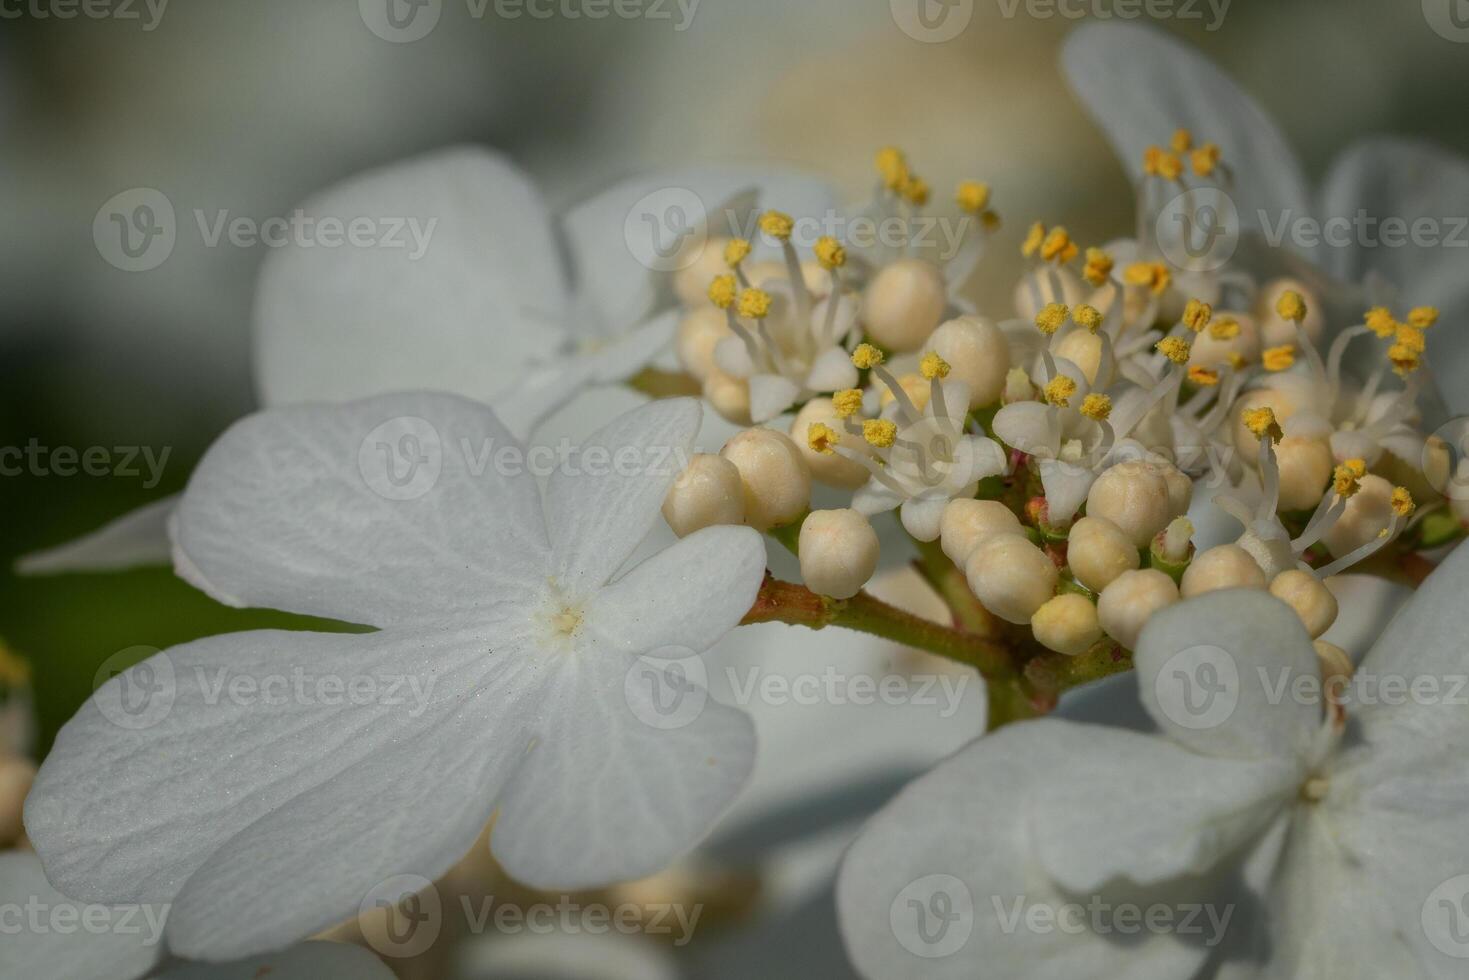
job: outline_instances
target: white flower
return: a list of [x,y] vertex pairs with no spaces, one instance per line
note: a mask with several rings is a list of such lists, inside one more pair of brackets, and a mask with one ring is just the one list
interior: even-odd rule
[[[1223,954],[1227,975],[1285,977],[1375,976],[1460,976],[1462,943],[1435,898],[1457,901],[1469,883],[1469,833],[1462,818],[1469,788],[1458,759],[1469,740],[1469,719],[1447,694],[1465,670],[1463,593],[1469,579],[1469,553],[1458,552],[1427,581],[1368,652],[1345,708],[1321,690],[1318,657],[1294,612],[1257,590],[1221,591],[1163,610],[1145,629],[1135,655],[1141,699],[1163,737],[1052,720],[1021,724],[981,740],[908,788],[869,828],[847,857],[839,889],[843,928],[860,969],[869,977],[970,976],[982,970],[1027,977],[1189,977],[1212,950]],[[1227,947],[1161,929],[1122,941],[1097,929],[1005,932],[1003,912],[1010,904],[1062,906],[1091,898],[1180,909],[1191,903],[1237,912]],[[971,909],[967,943],[948,958],[925,961],[902,945],[913,933],[894,902],[910,885],[944,873],[950,898],[962,889]],[[1385,696],[1388,679],[1435,681],[1439,699]],[[1242,873],[1249,895],[1229,880]]]
[[[151,727],[117,726],[129,673],[107,683],[61,732],[27,802],[27,827],[54,883],[81,898],[175,903],[168,940],[181,955],[220,959],[274,949],[346,918],[375,882],[407,870],[433,880],[468,850],[494,813],[493,851],[509,873],[534,886],[579,887],[648,874],[697,842],[748,776],[755,747],[746,715],[711,702],[680,727],[652,727],[656,691],[628,676],[641,654],[667,647],[702,651],[735,625],[750,608],[764,570],[764,547],[753,529],[721,527],[696,532],[617,577],[650,527],[699,426],[699,403],[686,399],[657,402],[616,419],[582,446],[583,466],[556,468],[543,498],[531,473],[495,462],[514,439],[485,406],[451,395],[409,394],[269,411],[237,423],[205,456],[179,508],[176,535],[180,570],[219,600],[378,626],[367,635],[264,631],[214,637],[170,649],[146,661],[149,678],[171,678],[167,708]],[[379,697],[268,696],[271,677],[299,674],[368,686]],[[394,446],[410,468],[385,470],[378,454]]]

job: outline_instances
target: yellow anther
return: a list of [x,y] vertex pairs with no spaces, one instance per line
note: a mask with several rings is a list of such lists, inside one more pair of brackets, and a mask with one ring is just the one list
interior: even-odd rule
[[708,297],[715,306],[724,309],[729,309],[734,303],[738,294],[738,285],[737,278],[731,274],[724,274],[714,277],[708,290]]
[[1086,250],[1083,275],[1087,282],[1094,286],[1100,286],[1107,282],[1114,265],[1112,258],[1101,248],[1091,247]]
[[1361,458],[1350,458],[1343,461],[1341,465],[1353,474],[1356,478],[1361,479],[1367,475],[1368,468],[1365,460]]
[[1057,375],[1044,387],[1044,398],[1050,404],[1057,407],[1067,407],[1071,398],[1076,393],[1077,385],[1075,381],[1066,375]]
[[1054,302],[1046,304],[1037,315],[1035,322],[1037,329],[1048,335],[1054,334],[1065,322],[1069,314],[1068,307],[1064,304]]
[[1395,343],[1422,355],[1426,348],[1425,336],[1422,330],[1409,324],[1399,324],[1394,335]]
[[1411,309],[1407,318],[1409,324],[1421,330],[1425,330],[1433,326],[1438,321],[1439,313],[1437,308],[1429,306],[1422,306]]
[[1022,256],[1030,257],[1039,252],[1046,237],[1046,230],[1042,222],[1036,222],[1031,225],[1021,247]]
[[1100,328],[1103,319],[1102,314],[1094,306],[1083,304],[1076,307],[1072,313],[1073,320],[1079,325],[1094,333]]
[[879,448],[887,448],[893,445],[896,439],[897,427],[893,421],[884,419],[863,420],[862,427],[863,438],[870,444]]
[[882,351],[870,344],[865,342],[858,345],[852,353],[853,364],[860,369],[868,369],[884,363],[884,356]]
[[1193,137],[1191,131],[1185,128],[1178,128],[1173,134],[1171,140],[1171,147],[1174,152],[1181,154],[1186,152],[1193,148]]
[[1147,175],[1161,177],[1167,180],[1176,181],[1182,175],[1183,167],[1182,161],[1177,153],[1165,150],[1157,146],[1150,146],[1144,152],[1144,170]]
[[909,203],[920,207],[927,204],[931,195],[931,188],[926,180],[916,175],[910,175],[900,184],[899,192]]
[[1211,321],[1208,326],[1209,335],[1214,339],[1224,341],[1235,339],[1240,333],[1240,325],[1237,320],[1226,318]]
[[825,269],[830,270],[844,266],[847,258],[845,249],[836,238],[829,236],[821,236],[814,245],[814,252],[819,262]]
[[1379,337],[1386,338],[1394,334],[1398,325],[1390,310],[1386,307],[1378,306],[1367,311],[1364,317],[1364,324]]
[[1099,422],[1104,421],[1108,418],[1112,409],[1112,403],[1110,397],[1104,394],[1092,393],[1085,396],[1080,407],[1080,411],[1083,416]]
[[814,422],[808,426],[808,435],[807,439],[809,448],[820,454],[831,455],[835,453],[835,446],[840,443],[840,436],[837,431],[821,422]]
[[1400,376],[1405,377],[1415,371],[1420,365],[1421,359],[1420,352],[1410,346],[1399,343],[1395,343],[1389,347],[1387,354],[1388,360],[1392,363],[1394,372]]
[[1185,325],[1195,333],[1200,332],[1212,319],[1213,311],[1211,305],[1197,299],[1190,299],[1186,305],[1182,320]]
[[1277,442],[1284,436],[1272,408],[1267,406],[1255,409],[1245,409],[1242,413],[1241,417],[1244,424],[1249,431],[1257,437],[1262,438],[1269,436],[1271,440]]
[[759,223],[760,230],[770,237],[783,242],[789,240],[794,229],[794,220],[788,215],[782,212],[771,210],[763,213],[760,218]]
[[1218,371],[1199,365],[1193,365],[1188,370],[1187,376],[1189,381],[1198,387],[1212,387],[1218,384],[1220,380],[1220,375]]
[[733,238],[726,244],[723,257],[727,265],[732,268],[738,267],[743,260],[750,254],[752,246],[748,240],[740,238]]
[[1203,177],[1210,177],[1217,171],[1221,156],[1220,148],[1214,143],[1206,143],[1190,152],[1190,161],[1196,175]]
[[1295,347],[1291,343],[1269,348],[1262,351],[1262,364],[1266,371],[1278,372],[1290,369],[1295,364]]
[[859,389],[853,388],[837,391],[832,396],[834,410],[839,418],[845,419],[857,414],[863,409],[863,392]]
[[1307,313],[1307,308],[1304,299],[1299,292],[1292,290],[1286,290],[1280,296],[1276,305],[1276,311],[1283,319],[1295,323],[1299,323],[1303,321]]
[[921,359],[920,366],[920,372],[924,378],[929,380],[946,378],[950,374],[951,366],[941,356],[934,352],[930,352]]
[[1191,352],[1191,344],[1179,337],[1166,337],[1155,344],[1155,349],[1164,354],[1172,363],[1182,365],[1188,362]]
[[878,151],[875,160],[875,166],[882,179],[885,186],[888,190],[896,191],[908,177],[909,171],[907,160],[903,152],[894,146],[887,146]]
[[752,287],[744,289],[740,293],[738,303],[738,315],[745,318],[760,319],[768,315],[771,304],[771,298],[770,294],[758,288]]
[[1126,267],[1123,274],[1124,282],[1130,285],[1149,287],[1155,295],[1161,295],[1171,286],[1171,274],[1167,267],[1159,262],[1135,262]]
[[1417,507],[1409,490],[1399,485],[1393,491],[1391,497],[1391,506],[1395,514],[1401,517],[1406,518],[1412,515]]
[[1079,248],[1070,238],[1064,227],[1056,226],[1046,235],[1040,247],[1040,255],[1043,261],[1057,261],[1063,263],[1071,261],[1077,255]]
[[972,214],[977,214],[986,210],[988,206],[990,195],[990,189],[988,184],[976,181],[963,181],[958,184],[956,191],[956,201],[963,210]]
[[1341,498],[1345,499],[1355,495],[1360,489],[1360,476],[1349,466],[1344,464],[1335,468],[1333,472],[1333,491]]

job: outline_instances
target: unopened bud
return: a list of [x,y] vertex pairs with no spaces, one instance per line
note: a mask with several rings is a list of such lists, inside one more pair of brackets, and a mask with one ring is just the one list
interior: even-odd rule
[[931,334],[923,346],[924,353],[935,353],[950,365],[950,379],[965,382],[969,387],[969,409],[992,405],[999,402],[1010,365],[1009,347],[1004,335],[992,321],[985,317],[966,315],[943,323]]
[[[1279,278],[1266,283],[1256,296],[1254,313],[1261,330],[1261,346],[1265,348],[1297,343],[1296,324],[1281,313],[1282,301],[1286,301],[1286,310],[1303,315],[1300,323],[1308,338],[1314,342],[1319,341],[1324,325],[1324,318],[1318,298],[1303,282],[1290,278]],[[1304,305],[1304,312],[1295,307],[1296,298]],[[1289,293],[1297,294],[1294,298],[1287,297]]]
[[1270,593],[1293,608],[1313,640],[1325,633],[1336,620],[1338,613],[1338,601],[1327,587],[1312,574],[1302,569],[1291,569],[1277,575],[1269,584]]
[[684,471],[670,488],[663,504],[662,513],[670,527],[680,538],[708,526],[742,524],[744,517],[744,491],[739,470],[727,459],[711,454],[694,454]]
[[1134,649],[1141,631],[1153,614],[1179,600],[1179,590],[1171,577],[1155,569],[1141,569],[1123,573],[1102,591],[1097,606],[1099,621],[1103,630],[1126,649]]
[[762,531],[792,522],[803,514],[810,503],[811,475],[802,452],[787,435],[767,428],[752,428],[739,433],[727,442],[720,454],[738,469],[744,488],[745,524]]
[[1264,572],[1249,553],[1236,544],[1224,544],[1206,550],[1195,556],[1182,577],[1180,592],[1182,597],[1189,598],[1212,591],[1231,588],[1265,588],[1267,584]]
[[891,352],[917,351],[938,326],[946,308],[947,296],[942,274],[936,266],[922,259],[904,257],[882,268],[865,290],[862,301],[862,320],[868,336],[875,342]]
[[940,529],[941,545],[945,553],[956,566],[963,568],[976,547],[984,540],[995,534],[1006,533],[1021,534],[1023,529],[1018,517],[1007,507],[995,501],[970,499],[955,499],[946,505],[941,520]]
[[1323,544],[1333,557],[1340,557],[1377,538],[1391,525],[1394,515],[1392,505],[1393,485],[1382,477],[1369,473],[1360,478],[1357,492],[1348,498],[1341,516],[1322,537]]
[[807,587],[817,593],[840,599],[848,598],[859,592],[875,572],[879,556],[879,540],[867,517],[853,509],[812,511],[801,525],[798,542],[798,550],[802,577]]
[[1075,578],[1089,590],[1099,593],[1121,574],[1139,568],[1140,559],[1139,550],[1116,524],[1104,517],[1089,515],[1077,520],[1068,534],[1067,556],[1068,564]]
[[810,431],[812,425],[824,425],[838,433],[842,433],[843,427],[832,398],[816,397],[806,403],[793,419],[790,431],[791,438],[804,457],[814,479],[822,484],[843,489],[853,490],[865,484],[869,478],[867,468],[837,452],[820,452],[811,446]]
[[1095,605],[1087,597],[1073,592],[1055,596],[1044,603],[1032,617],[1031,628],[1036,640],[1047,648],[1069,656],[1075,656],[1085,652],[1102,638],[1102,633]]
[[1275,448],[1279,474],[1279,510],[1286,512],[1310,510],[1318,505],[1332,477],[1333,461],[1331,449],[1326,440],[1296,436],[1285,436]]
[[680,320],[677,331],[675,346],[679,362],[689,374],[701,381],[705,380],[714,364],[714,347],[724,338],[732,335],[728,327],[726,316],[720,311],[707,304],[693,309]]
[[751,424],[749,386],[745,380],[732,377],[714,365],[709,368],[703,383],[703,396],[722,418],[737,425],[747,425]]
[[967,580],[973,593],[987,609],[1005,621],[1017,624],[1026,624],[1041,606],[1054,595],[1059,578],[1058,570],[1047,554],[1021,534],[996,534],[980,542],[971,554],[965,568]]
[[1170,498],[1170,483],[1165,477],[1164,464],[1133,460],[1114,465],[1102,473],[1090,489],[1087,501],[1087,514],[1108,518],[1121,529],[1136,548],[1145,548],[1179,511],[1175,509],[1176,501]]

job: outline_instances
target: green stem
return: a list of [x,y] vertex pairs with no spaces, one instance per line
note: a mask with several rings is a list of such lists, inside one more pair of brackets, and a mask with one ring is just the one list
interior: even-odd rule
[[657,399],[684,396],[698,396],[702,394],[702,387],[698,381],[688,374],[648,367],[624,382],[629,387]]

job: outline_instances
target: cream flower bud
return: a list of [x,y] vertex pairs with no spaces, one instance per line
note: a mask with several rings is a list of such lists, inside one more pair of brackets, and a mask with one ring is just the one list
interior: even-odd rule
[[[725,249],[729,242],[729,238],[711,237],[699,244],[697,235],[687,246],[690,250],[699,249],[689,264],[677,270],[673,277],[674,290],[684,308],[695,309],[710,305],[707,295],[710,282],[716,277],[730,271],[725,259]],[[686,254],[679,258],[686,260],[691,257]]]
[[1179,511],[1175,509],[1178,492],[1165,477],[1164,464],[1135,460],[1117,464],[1104,471],[1090,489],[1087,500],[1087,514],[1106,518],[1119,527],[1136,548],[1145,548]]
[[1257,361],[1260,355],[1259,331],[1253,317],[1243,313],[1227,311],[1216,311],[1208,325],[1192,337],[1189,365],[1216,370]]
[[728,421],[737,425],[747,425],[751,424],[750,407],[750,395],[748,383],[744,380],[727,375],[716,366],[711,365],[703,382],[703,395],[719,415]]
[[1050,275],[1029,275],[1022,277],[1016,286],[1013,297],[1017,317],[1031,323],[1047,303],[1056,302],[1072,307],[1086,301],[1086,288],[1081,279],[1071,268],[1060,267],[1053,270],[1057,280],[1061,283],[1060,296],[1053,287]]
[[1319,298],[1299,280],[1286,277],[1276,279],[1266,283],[1257,294],[1253,311],[1260,328],[1260,343],[1263,348],[1298,343],[1295,325],[1281,316],[1277,308],[1281,298],[1288,291],[1296,292],[1303,298],[1306,306],[1306,315],[1301,324],[1312,343],[1320,341],[1324,325],[1324,312]]
[[1004,335],[991,319],[973,315],[967,315],[942,323],[922,346],[923,353],[937,353],[950,367],[950,379],[968,383],[970,392],[969,405],[971,409],[999,403],[1010,364],[1009,347]]
[[805,459],[813,477],[817,482],[841,489],[853,490],[865,484],[870,477],[868,470],[860,464],[836,452],[824,453],[811,448],[809,434],[810,426],[818,423],[826,425],[839,434],[844,428],[830,397],[814,397],[794,417],[790,431],[791,438]]
[[1325,440],[1287,435],[1276,447],[1279,476],[1279,509],[1286,512],[1311,510],[1319,503],[1330,483],[1334,463],[1329,443]]
[[904,258],[889,264],[880,270],[865,290],[862,298],[861,317],[867,335],[873,342],[891,352],[917,351],[940,324],[947,302],[946,290],[941,271],[930,262],[914,258]]
[[1394,515],[1391,504],[1394,487],[1382,477],[1369,473],[1360,479],[1360,490],[1348,499],[1341,516],[1323,536],[1322,542],[1333,557],[1340,557],[1371,541],[1391,525]]
[[1236,544],[1224,544],[1206,550],[1196,555],[1183,574],[1180,585],[1180,593],[1183,598],[1190,598],[1215,590],[1233,588],[1265,588],[1267,584],[1264,572],[1249,553]]
[[725,314],[713,306],[706,304],[690,311],[680,320],[677,330],[675,348],[679,362],[689,374],[702,382],[714,366],[714,349],[720,340],[731,335]]
[[1075,656],[1085,652],[1103,637],[1096,606],[1084,596],[1074,593],[1064,593],[1047,600],[1032,617],[1031,627],[1036,640],[1047,648],[1069,656]]
[[1291,569],[1277,575],[1269,584],[1270,593],[1294,609],[1311,637],[1316,638],[1325,633],[1336,620],[1338,612],[1337,600],[1327,587],[1312,574],[1302,569]]
[[811,475],[803,455],[793,441],[786,435],[767,428],[752,428],[737,434],[726,443],[720,454],[738,469],[744,488],[745,524],[762,531],[792,522],[806,510],[810,503]]
[[1010,404],[1022,401],[1034,400],[1036,396],[1035,388],[1025,370],[1017,367],[1009,370],[1006,375],[1002,396],[1003,404]]
[[1056,356],[1072,361],[1082,372],[1089,385],[1096,385],[1102,357],[1102,340],[1099,335],[1086,330],[1073,330],[1060,340],[1054,352]]
[[22,814],[24,802],[36,775],[36,768],[28,759],[13,755],[0,755],[0,850],[14,845],[24,833]]
[[1155,612],[1179,600],[1179,591],[1172,578],[1157,569],[1141,569],[1123,573],[1102,591],[1098,600],[1097,609],[1100,625],[1105,632],[1125,648],[1134,649],[1142,629]]
[[1099,593],[1121,574],[1138,568],[1140,563],[1139,550],[1116,524],[1104,517],[1089,515],[1077,520],[1069,532],[1067,552],[1068,564],[1075,578],[1086,588]]
[[965,569],[968,582],[975,595],[987,609],[1005,621],[1017,624],[1026,624],[1041,606],[1054,595],[1059,579],[1058,570],[1048,555],[1022,535],[1010,533],[994,535],[980,542],[968,559]]
[[981,542],[994,534],[1005,533],[1021,534],[1023,530],[1019,519],[1009,508],[995,501],[970,499],[955,499],[945,507],[940,524],[941,545],[945,553],[956,566],[963,568],[969,557]]
[[662,507],[663,517],[680,538],[708,526],[738,524],[744,521],[744,490],[739,470],[728,460],[713,454],[694,454],[684,471],[669,490]]
[[853,596],[870,580],[876,569],[879,556],[879,540],[866,516],[852,509],[814,511],[807,516],[799,530],[798,549],[802,577],[809,590],[841,600]]
[[1341,694],[1355,672],[1355,667],[1349,654],[1341,647],[1323,640],[1316,639],[1313,644],[1318,660],[1323,688],[1332,700],[1341,703]]

